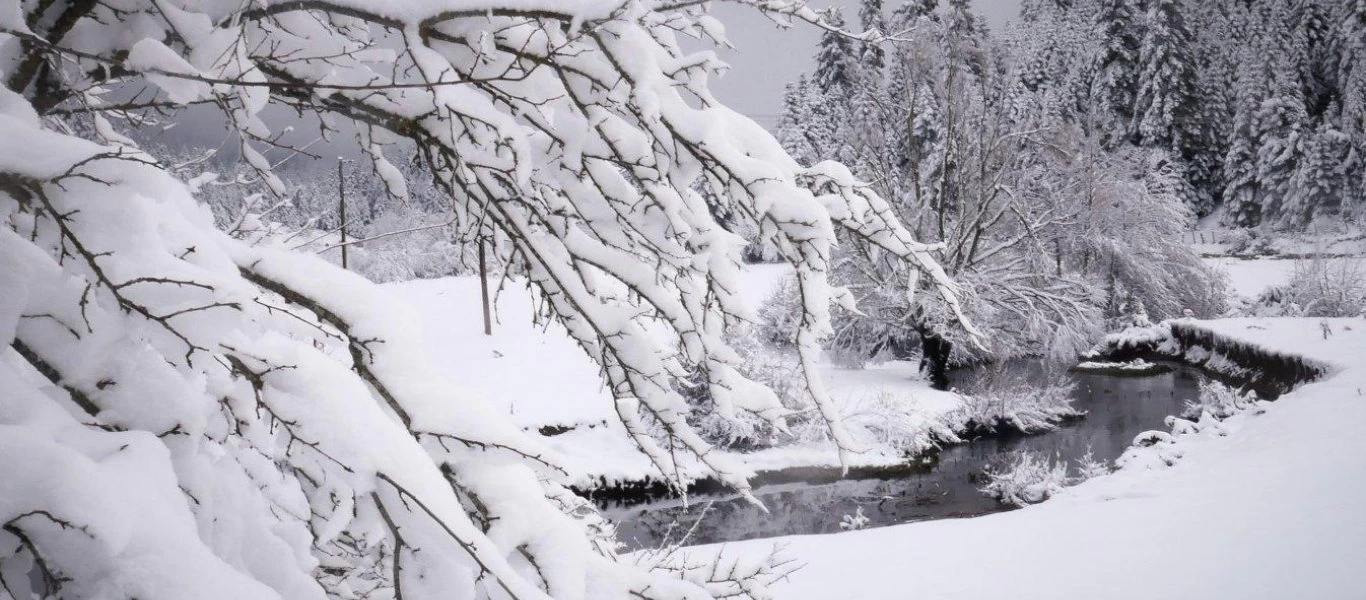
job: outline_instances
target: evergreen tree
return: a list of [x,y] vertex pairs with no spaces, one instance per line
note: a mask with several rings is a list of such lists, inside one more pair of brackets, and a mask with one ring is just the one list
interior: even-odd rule
[[898,30],[911,29],[921,18],[936,19],[935,10],[938,5],[938,0],[907,0],[893,11],[891,21],[893,26]]
[[1353,175],[1360,176],[1362,166],[1352,151],[1350,138],[1331,123],[1324,123],[1316,130],[1304,137],[1300,149],[1301,161],[1291,179],[1280,222],[1284,226],[1297,227],[1312,223],[1318,216],[1338,214],[1344,194]]
[[1137,140],[1142,146],[1179,150],[1193,118],[1193,97],[1195,89],[1195,72],[1192,53],[1192,36],[1186,26],[1179,0],[1152,0],[1146,22],[1146,27],[1140,51],[1135,100],[1133,129]]
[[796,82],[788,85],[784,95],[784,107],[779,119],[777,139],[795,160],[802,164],[810,165],[829,158],[835,147],[835,124],[828,109],[825,97],[804,73]]
[[1265,57],[1257,48],[1249,46],[1242,51],[1236,86],[1234,122],[1231,131],[1229,146],[1223,162],[1223,174],[1224,188],[1222,197],[1226,208],[1225,220],[1228,224],[1247,227],[1259,225],[1261,218],[1261,192],[1257,174],[1257,155],[1260,144],[1260,130],[1257,119],[1262,100],[1266,97]]
[[1337,76],[1335,60],[1331,54],[1333,33],[1329,20],[1329,6],[1321,0],[1293,0],[1289,12],[1290,21],[1294,23],[1294,49],[1307,111],[1310,118],[1317,120],[1325,114],[1330,106],[1337,101]]
[[1142,39],[1139,28],[1138,11],[1133,0],[1101,0],[1101,7],[1097,15],[1096,30],[1102,47],[1095,61],[1096,75],[1092,97],[1097,104],[1093,108],[1101,134],[1102,145],[1110,149],[1132,138],[1133,109],[1137,91],[1137,72]]
[[[1261,210],[1264,216],[1279,216],[1285,206],[1287,197],[1293,193],[1292,179],[1301,162],[1302,138],[1307,117],[1303,100],[1298,88],[1283,80],[1273,85],[1271,96],[1262,102],[1256,116],[1259,147],[1257,155],[1257,182],[1262,191]],[[1283,78],[1293,66],[1292,60],[1283,57],[1274,61],[1273,70],[1279,72]]]
[[[845,34],[833,31],[824,31],[821,38],[814,71],[814,84],[821,93],[833,98],[845,98],[857,77],[858,66],[853,46],[854,42]],[[839,8],[830,8],[824,15],[825,21],[833,28],[841,30],[847,25]]]
[[[1337,79],[1340,89],[1341,103],[1339,108],[1338,127],[1348,138],[1348,162],[1358,165],[1366,164],[1366,0],[1351,0],[1342,6],[1336,45],[1337,50],[1331,54],[1338,58],[1337,69]],[[1366,217],[1366,172],[1359,166],[1354,175],[1349,176],[1342,191],[1343,201],[1346,207]]]
[[[861,73],[865,79],[871,77],[880,79],[885,63],[885,53],[882,42],[874,43],[865,42],[861,44],[859,60]],[[884,18],[882,0],[861,0],[859,14],[860,24],[865,32],[875,31],[880,35],[888,34],[887,25]]]

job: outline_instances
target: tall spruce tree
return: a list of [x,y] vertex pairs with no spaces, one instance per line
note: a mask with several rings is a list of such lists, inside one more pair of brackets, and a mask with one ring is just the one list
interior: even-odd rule
[[[854,41],[847,35],[839,31],[826,30],[822,34],[818,52],[816,57],[813,81],[818,91],[833,98],[845,97],[856,79],[858,69],[857,54],[854,50]],[[840,9],[832,8],[827,10],[824,16],[827,23],[836,30],[843,30],[847,24]]]
[[[861,74],[866,77],[871,76],[880,77],[885,64],[885,51],[882,42],[862,42],[860,46],[859,62],[861,67]],[[860,24],[864,32],[877,31],[881,36],[888,33],[882,0],[861,0],[859,12]]]
[[1095,61],[1095,75],[1092,97],[1095,102],[1093,109],[1103,146],[1112,149],[1133,139],[1134,108],[1137,91],[1137,74],[1142,43],[1138,8],[1134,0],[1100,0],[1100,9],[1097,14],[1096,31],[1101,47]]
[[1142,146],[1169,149],[1178,149],[1193,118],[1195,75],[1192,36],[1186,25],[1179,0],[1152,0],[1148,11],[1140,54],[1133,114],[1135,138]]

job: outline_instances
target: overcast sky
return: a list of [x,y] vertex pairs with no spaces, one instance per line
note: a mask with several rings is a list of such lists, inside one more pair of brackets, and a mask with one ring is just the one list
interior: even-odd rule
[[[798,24],[784,31],[752,8],[726,2],[715,2],[712,14],[725,24],[728,38],[735,49],[717,51],[732,69],[712,84],[713,91],[720,100],[769,128],[776,123],[784,86],[812,67],[821,31],[808,24]],[[215,146],[226,141],[221,118],[211,106],[191,111],[191,117],[181,121],[176,128],[152,137],[177,147],[191,146],[196,147]],[[976,10],[986,17],[991,28],[999,29],[1018,14],[1021,0],[973,0]],[[322,156],[330,167],[332,158],[340,154],[354,159],[360,155],[348,133],[334,142],[315,145],[309,149]],[[810,6],[817,9],[833,6],[843,6],[847,21],[856,28],[858,0],[811,0]],[[299,124],[295,131],[284,138],[287,143],[298,145],[317,137],[316,126]],[[292,113],[272,105],[267,120],[277,129],[290,121]],[[236,161],[235,144],[228,139],[219,158],[225,161]],[[903,0],[884,0],[888,13]],[[312,163],[300,156],[301,162]]]
[[[720,56],[733,67],[725,76],[713,82],[712,88],[717,97],[732,108],[750,116],[765,126],[772,126],[781,107],[781,98],[784,86],[812,67],[820,34],[815,27],[800,24],[786,30],[780,30],[769,20],[751,8],[724,2],[713,3],[713,15],[725,24],[729,40],[735,49],[720,51]],[[993,30],[998,30],[1018,15],[1021,0],[973,0],[975,10],[984,16]],[[820,9],[832,6],[841,6],[851,29],[857,29],[858,0],[811,0],[810,7]],[[900,0],[884,0],[888,13],[900,4]]]

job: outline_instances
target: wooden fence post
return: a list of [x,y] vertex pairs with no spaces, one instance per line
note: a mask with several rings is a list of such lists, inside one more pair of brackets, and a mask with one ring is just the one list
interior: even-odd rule
[[343,160],[339,158],[337,167],[339,195],[341,265],[345,270],[348,266],[348,247],[346,243],[346,233],[347,219],[345,195],[345,188],[343,174]]
[[485,238],[481,236],[479,239],[478,251],[479,273],[481,289],[484,331],[485,335],[491,336],[492,332],[491,325],[491,310],[488,283],[486,263]]

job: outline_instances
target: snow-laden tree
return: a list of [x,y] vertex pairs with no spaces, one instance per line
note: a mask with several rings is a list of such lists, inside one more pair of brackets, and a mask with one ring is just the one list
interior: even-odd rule
[[[982,349],[954,330],[952,314],[932,295],[919,290],[896,259],[855,239],[839,246],[835,276],[855,294],[860,313],[836,312],[832,348],[855,364],[877,354],[919,359],[933,384],[947,385],[946,368],[955,364],[1029,356],[1069,357],[1090,343],[1126,300],[1148,303],[1159,317],[1179,316],[1187,309],[1206,316],[1220,312],[1219,280],[1181,241],[1193,218],[1182,199],[1191,195],[1170,151],[1102,144],[1098,126],[1074,90],[1091,90],[1085,80],[1089,67],[1076,65],[1088,47],[1092,21],[1048,2],[1032,3],[1028,22],[1012,32],[1002,45],[980,32],[960,1],[938,18],[928,14],[891,24],[896,33],[875,123],[853,134],[866,144],[852,168],[869,180],[920,238],[944,243],[941,262],[962,288],[969,319],[993,332]],[[1050,61],[1035,60],[1043,47],[1053,49]],[[781,310],[772,311],[774,324],[786,322]],[[839,149],[813,146],[826,157]]]
[[[873,121],[847,134],[847,141],[862,143],[854,168],[868,178],[918,236],[945,244],[941,261],[964,289],[965,309],[986,323],[1012,325],[995,329],[985,349],[952,329],[952,310],[932,296],[890,255],[857,239],[846,239],[837,255],[837,276],[856,296],[861,312],[837,312],[833,347],[856,361],[880,351],[923,358],[926,372],[936,385],[947,386],[946,370],[953,361],[982,360],[987,349],[997,358],[1049,352],[1052,348],[1073,348],[1098,326],[1100,312],[1097,303],[1088,302],[1094,288],[1070,271],[1059,274],[1055,259],[1057,229],[1076,214],[1055,204],[1064,197],[1040,184],[1043,156],[1052,156],[1051,142],[1036,123],[1013,122],[1006,95],[1006,67],[964,2],[953,2],[941,19],[926,13],[891,25],[899,33],[891,51],[885,90],[868,85],[851,93],[879,97]],[[838,146],[828,146],[823,156],[840,151]]]
[[[1148,6],[1136,77],[1137,89],[1134,101],[1132,132],[1140,146],[1167,150],[1174,158],[1185,159],[1200,142],[1197,132],[1196,89],[1196,76],[1193,38],[1186,21],[1185,9],[1178,0],[1153,0]],[[1187,173],[1187,166],[1183,162],[1180,172]],[[1197,198],[1188,198],[1194,204]]]
[[1258,116],[1262,100],[1266,94],[1264,73],[1267,69],[1266,57],[1253,45],[1243,50],[1235,88],[1233,124],[1230,131],[1229,146],[1223,161],[1223,178],[1225,185],[1222,195],[1225,208],[1225,220],[1236,225],[1253,226],[1259,224],[1261,217],[1261,205],[1263,194],[1257,177],[1257,153],[1260,146],[1260,132]]
[[[501,263],[521,265],[553,315],[600,365],[626,431],[667,477],[684,458],[704,464],[744,495],[748,471],[714,453],[685,419],[690,409],[673,384],[686,378],[704,383],[721,415],[750,414],[780,428],[787,411],[766,388],[745,378],[724,335],[731,322],[750,317],[737,300],[741,250],[754,240],[768,243],[793,265],[798,284],[797,340],[807,394],[842,449],[849,443],[812,367],[820,339],[830,332],[829,304],[849,297],[827,282],[835,231],[907,262],[964,328],[954,284],[881,198],[835,163],[800,166],[761,128],[715,101],[706,80],[722,66],[710,50],[684,51],[679,35],[725,40],[705,5],[634,0],[616,2],[341,0],[204,3],[170,0],[7,2],[0,3],[0,140],[0,247],[0,335],[7,347],[0,373],[0,589],[9,597],[262,598],[640,598],[763,597],[776,563],[703,565],[653,557],[634,565],[615,556],[608,525],[558,483],[563,470],[554,453],[442,379],[424,360],[412,316],[367,280],[263,239],[245,240],[217,231],[207,208],[123,132],[147,123],[174,123],[181,106],[218,107],[246,163],[274,195],[289,193],[270,160],[281,143],[272,114],[308,114],[323,135],[354,135],[388,190],[400,195],[408,183],[387,156],[414,147],[463,229],[492,240]],[[741,1],[777,19],[831,25],[800,3]]]
[[1104,133],[1104,141],[1108,148],[1129,141],[1137,83],[1137,71],[1141,41],[1139,10],[1133,0],[1102,0],[1096,23],[1096,31],[1102,49],[1095,59],[1095,76],[1092,93],[1098,126]]
[[[883,0],[861,0],[859,8],[859,23],[864,32],[872,31],[884,33],[888,33],[884,15]],[[883,44],[879,41],[870,43],[862,43],[859,48],[859,54],[860,70],[865,73],[870,73],[880,76],[885,63],[885,50]]]
[[858,78],[858,63],[862,52],[860,43],[838,31],[846,26],[843,14],[839,8],[830,8],[824,14],[824,18],[836,29],[824,31],[821,37],[812,78],[817,90],[837,100],[855,85]]

